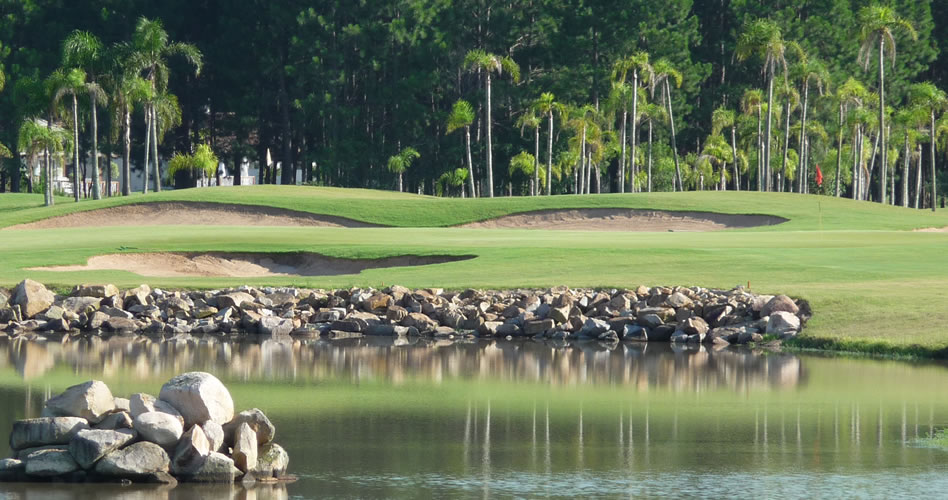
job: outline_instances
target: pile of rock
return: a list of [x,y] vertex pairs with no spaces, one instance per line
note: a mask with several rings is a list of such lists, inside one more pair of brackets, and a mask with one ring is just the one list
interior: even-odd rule
[[81,285],[66,296],[56,296],[39,283],[27,280],[19,284],[9,298],[0,289],[0,329],[17,334],[39,331],[78,331],[156,334],[205,334],[238,332],[271,335],[291,334],[339,339],[366,335],[455,337],[468,335],[487,337],[535,337],[567,340],[576,339],[693,342],[741,344],[760,340],[765,333],[785,338],[797,334],[810,313],[808,304],[783,296],[756,295],[740,287],[730,290],[715,290],[696,287],[646,287],[618,290],[572,290],[564,286],[541,290],[484,291],[471,289],[454,293],[434,288],[413,290],[394,285],[381,290],[360,288],[333,290],[240,287],[236,289],[208,291],[164,291],[144,285],[123,292],[112,285]]
[[0,481],[58,480],[63,481],[123,481],[173,483],[180,481],[194,482],[275,481],[285,478],[289,458],[285,450],[273,441],[276,429],[263,412],[255,408],[235,415],[233,402],[227,388],[215,376],[202,372],[188,372],[173,378],[162,387],[158,398],[144,393],[135,394],[127,399],[113,396],[106,384],[100,381],[89,381],[72,387],[47,401],[41,417],[14,422],[9,445],[14,451],[14,458],[0,460]]

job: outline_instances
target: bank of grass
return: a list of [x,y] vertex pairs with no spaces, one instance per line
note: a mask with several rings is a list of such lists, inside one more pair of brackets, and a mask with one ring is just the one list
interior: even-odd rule
[[128,204],[167,201],[183,201],[261,205],[345,217],[365,222],[396,227],[445,227],[533,210],[591,208],[621,208],[775,215],[790,219],[788,223],[754,229],[758,231],[897,230],[948,226],[948,213],[908,209],[823,196],[800,195],[789,193],[715,192],[610,194],[580,196],[502,197],[487,199],[443,198],[377,190],[264,185],[213,189],[189,189],[80,202],[61,200],[53,207],[41,207],[42,197],[38,195],[17,195],[28,208],[4,210],[17,203],[2,200],[6,195],[0,195],[0,228],[73,212]]
[[[948,356],[948,265],[948,234],[911,232],[910,228],[948,226],[945,212],[932,213],[815,196],[748,193],[658,193],[650,195],[605,195],[476,200],[443,199],[377,191],[262,186],[257,188],[187,190],[115,201],[62,203],[53,208],[25,208],[0,214],[0,224],[11,224],[80,208],[130,201],[185,199],[195,201],[250,202],[349,217],[370,222],[419,226],[448,225],[493,215],[553,207],[627,207],[778,215],[790,219],[786,224],[747,230],[704,233],[642,233],[464,229],[423,227],[352,229],[331,228],[163,226],[82,228],[0,232],[0,285],[11,286],[26,276],[63,289],[79,282],[111,282],[127,288],[144,282],[166,288],[200,288],[233,286],[242,284],[329,287],[404,285],[412,287],[479,288],[543,287],[564,284],[575,287],[631,288],[638,285],[676,284],[723,288],[743,285],[762,293],[784,293],[809,300],[815,313],[798,345],[803,347],[913,356]],[[218,252],[315,252],[336,257],[373,258],[400,255],[478,255],[474,260],[412,268],[372,269],[356,275],[313,277],[221,278],[147,278],[121,271],[59,273],[27,269],[40,266],[81,264],[92,255],[145,251]]]

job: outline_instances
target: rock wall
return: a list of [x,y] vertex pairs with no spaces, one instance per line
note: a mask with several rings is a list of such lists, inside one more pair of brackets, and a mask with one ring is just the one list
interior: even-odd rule
[[334,339],[360,337],[365,335],[454,337],[530,337],[562,340],[593,339],[609,342],[627,341],[738,344],[759,341],[767,334],[785,338],[797,335],[811,314],[808,303],[782,296],[756,295],[740,287],[730,290],[715,290],[696,287],[645,287],[605,290],[555,288],[499,291],[466,290],[454,293],[435,288],[412,290],[398,286],[376,289],[317,290],[293,288],[241,288],[209,291],[167,291],[144,286],[122,291],[112,285],[80,285],[67,296],[56,296],[40,284],[27,279],[9,293],[0,290],[0,330],[12,335],[43,332],[135,333],[153,335],[234,333],[323,337]]
[[10,444],[15,456],[0,461],[0,481],[124,481],[157,483],[196,482],[268,482],[290,479],[286,474],[289,458],[285,450],[273,441],[276,429],[263,412],[256,408],[235,414],[232,399],[226,387],[213,375],[202,372],[188,372],[172,378],[162,387],[159,397],[138,393],[127,398],[115,397],[102,381],[89,381],[69,388],[46,402],[42,417],[16,421],[10,435]]

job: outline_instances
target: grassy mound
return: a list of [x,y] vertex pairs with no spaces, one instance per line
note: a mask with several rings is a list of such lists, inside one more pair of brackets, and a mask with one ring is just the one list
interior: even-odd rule
[[[172,226],[85,228],[0,232],[0,286],[9,286],[26,277],[65,287],[80,282],[111,282],[121,286],[135,286],[143,282],[162,287],[203,288],[243,284],[323,287],[403,285],[413,287],[479,288],[538,287],[565,284],[576,287],[633,287],[638,285],[675,284],[723,288],[745,285],[760,293],[783,293],[808,299],[816,313],[806,329],[807,346],[936,356],[948,352],[948,308],[943,307],[948,293],[948,266],[944,266],[948,234],[911,232],[911,228],[948,226],[948,212],[918,211],[818,196],[748,193],[670,193],[463,200],[364,190],[262,186],[230,189],[195,189],[91,202],[62,203],[52,208],[35,208],[36,197],[0,195],[0,225],[10,225],[74,211],[128,203],[175,200],[259,204],[351,218],[398,227],[355,229],[284,227],[226,227]],[[212,278],[146,278],[123,271],[70,272],[66,273],[27,271],[33,267],[83,264],[91,256],[120,252],[313,252],[340,258],[380,258],[398,255],[478,255],[472,260],[418,267],[365,271],[360,274],[322,277]],[[441,227],[512,213],[549,208],[581,208],[610,207],[762,214],[786,217],[790,222],[774,226],[705,233],[645,233],[462,229]]]

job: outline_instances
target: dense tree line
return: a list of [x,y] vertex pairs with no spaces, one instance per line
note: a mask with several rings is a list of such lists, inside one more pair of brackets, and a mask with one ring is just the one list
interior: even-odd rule
[[[92,150],[123,160],[123,181],[132,165],[145,171],[158,190],[156,159],[193,153],[204,143],[235,172],[244,157],[265,166],[258,181],[291,183],[300,170],[306,182],[468,196],[718,189],[813,192],[914,206],[930,206],[944,190],[948,121],[943,120],[946,57],[941,49],[948,41],[948,20],[932,15],[948,8],[948,0],[892,0],[871,6],[856,0],[505,0],[383,0],[367,2],[332,0],[165,0],[0,0],[0,64],[6,85],[0,96],[0,141],[9,149],[0,178],[0,190],[25,190],[33,180],[21,174],[19,155],[70,154],[73,164],[98,161]],[[175,168],[178,184],[205,168]],[[111,168],[92,168],[93,175],[111,176]],[[48,129],[36,125],[35,117],[49,120]]]

